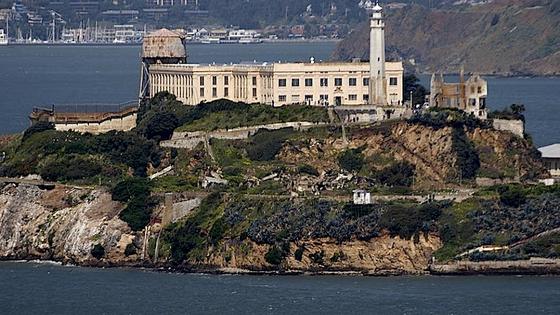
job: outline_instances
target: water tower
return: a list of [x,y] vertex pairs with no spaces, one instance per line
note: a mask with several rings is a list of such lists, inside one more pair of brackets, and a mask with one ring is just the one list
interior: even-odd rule
[[150,93],[150,66],[156,64],[181,64],[187,62],[187,55],[185,47],[184,37],[178,33],[165,29],[162,29],[146,35],[143,40],[141,74],[139,97],[141,101],[152,96]]

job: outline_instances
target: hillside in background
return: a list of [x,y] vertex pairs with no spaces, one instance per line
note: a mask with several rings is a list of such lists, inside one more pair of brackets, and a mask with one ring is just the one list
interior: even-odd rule
[[[413,59],[419,71],[426,72],[439,71],[456,73],[462,64],[467,71],[488,74],[515,75],[525,74],[534,75],[560,75],[560,2],[551,0],[533,0],[529,1],[509,0],[497,0],[488,4],[453,6],[445,6],[430,10],[424,6],[408,6],[401,9],[387,10],[387,43],[390,57],[409,60]],[[363,23],[342,42],[341,42],[334,53],[333,58],[346,60],[356,57],[367,59],[369,42],[367,24]]]

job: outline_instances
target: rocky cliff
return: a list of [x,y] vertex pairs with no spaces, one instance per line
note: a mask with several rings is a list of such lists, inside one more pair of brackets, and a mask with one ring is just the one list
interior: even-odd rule
[[[66,263],[85,265],[119,265],[134,262],[125,257],[124,252],[126,246],[134,241],[135,237],[126,223],[120,220],[117,215],[123,206],[111,200],[111,195],[103,191],[59,186],[52,190],[43,190],[35,186],[8,184],[0,190],[0,259],[36,259],[60,261]],[[104,261],[99,261],[91,256],[91,251],[95,244],[101,244],[106,250]]]
[[[415,241],[384,235],[368,241],[353,240],[344,242],[338,242],[334,239],[324,238],[303,240],[296,243],[291,243],[286,258],[280,266],[282,270],[291,271],[352,271],[375,275],[392,274],[417,274],[426,272],[431,258],[434,252],[441,247],[441,240],[435,235],[426,235]],[[270,246],[247,241],[242,243],[234,242],[227,242],[217,248],[213,248],[210,255],[204,260],[206,266],[214,266],[222,270],[268,270],[276,267],[271,266],[265,259],[266,253],[270,250]],[[294,254],[300,249],[301,260],[297,260]]]
[[[121,221],[117,216],[124,206],[111,200],[110,194],[104,191],[58,186],[52,190],[44,190],[35,186],[8,184],[0,190],[0,259],[30,260],[34,259],[59,261],[65,263],[94,266],[156,266],[153,262],[154,248],[149,252],[145,260],[141,260],[139,253],[126,256],[125,251],[129,243],[141,249],[144,241],[142,233],[132,232],[125,222]],[[328,238],[306,239],[290,245],[290,254],[281,267],[282,270],[303,271],[352,271],[381,274],[421,273],[427,270],[429,261],[434,251],[441,247],[441,242],[436,235],[427,234],[421,238],[408,240],[384,235],[367,241],[353,240],[341,242]],[[265,256],[271,246],[267,244],[258,244],[249,240],[225,240],[218,245],[209,247],[206,256],[200,260],[189,260],[188,270],[235,272],[240,270],[263,271],[278,269],[266,261]],[[92,248],[99,243],[106,252],[100,260],[92,256]],[[157,266],[173,266],[164,256]],[[302,247],[301,260],[294,259],[294,253]],[[309,256],[315,253],[321,256],[313,260]],[[157,237],[156,233],[152,238],[153,245]]]
[[[412,59],[420,71],[427,72],[439,71],[457,73],[462,65],[469,71],[487,74],[514,75],[524,74],[543,75],[560,75],[560,5],[559,1],[543,0],[520,1],[516,0],[502,0],[474,6],[459,6],[431,10],[422,6],[410,6],[400,9],[388,10],[387,33],[388,56],[395,58]],[[355,57],[368,59],[368,25],[362,24],[346,39],[340,43],[334,54],[335,59],[349,59]]]

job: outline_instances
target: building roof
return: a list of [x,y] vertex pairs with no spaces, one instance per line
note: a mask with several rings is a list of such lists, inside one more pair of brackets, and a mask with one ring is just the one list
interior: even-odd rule
[[556,144],[553,144],[548,146],[542,147],[538,149],[541,153],[543,158],[560,158],[560,143]]

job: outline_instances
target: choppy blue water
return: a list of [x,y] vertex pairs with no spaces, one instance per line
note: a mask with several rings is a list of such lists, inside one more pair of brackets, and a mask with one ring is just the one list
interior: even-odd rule
[[160,273],[125,269],[96,269],[60,266],[45,264],[1,262],[0,267],[0,314],[7,314],[198,314],[412,314],[558,314],[560,310],[560,277],[391,277],[385,278],[326,276],[228,276]]
[[[140,72],[139,61],[140,46],[135,46],[9,46],[0,48],[0,134],[20,132],[30,125],[27,117],[33,106],[49,106],[54,103],[94,103],[98,102],[121,103],[136,99],[138,90],[138,80]],[[524,103],[527,108],[527,126],[537,145],[544,145],[560,141],[560,78],[489,78],[489,107],[494,108],[502,108],[513,103]],[[189,62],[198,63],[222,63],[252,61],[304,61],[313,56],[318,60],[328,59],[336,43],[331,42],[314,42],[312,43],[270,43],[258,45],[192,45],[188,47]],[[428,78],[422,77],[425,84]]]

